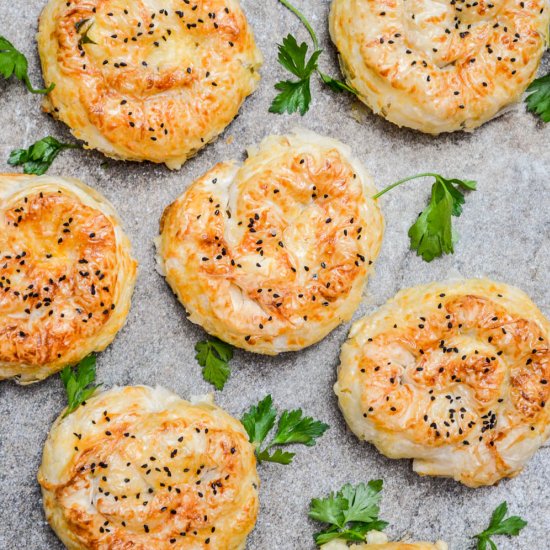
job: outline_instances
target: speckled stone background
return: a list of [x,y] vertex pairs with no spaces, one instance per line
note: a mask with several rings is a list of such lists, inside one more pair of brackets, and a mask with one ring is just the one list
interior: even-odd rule
[[[470,134],[446,135],[436,138],[397,128],[368,112],[347,95],[337,95],[314,83],[312,108],[304,118],[270,114],[267,109],[274,95],[273,84],[285,74],[276,62],[276,44],[289,30],[306,39],[298,21],[275,0],[242,0],[265,58],[261,88],[245,103],[240,115],[219,139],[175,173],[159,165],[116,162],[94,152],[68,151],[58,158],[50,172],[80,178],[110,198],[120,213],[141,267],[127,326],[98,360],[98,380],[105,385],[146,384],[167,386],[183,396],[212,391],[194,358],[193,345],[205,335],[200,328],[191,324],[155,267],[153,242],[163,208],[218,160],[243,157],[245,147],[272,133],[285,133],[298,124],[348,143],[371,171],[379,189],[401,177],[428,170],[479,181],[479,190],[469,195],[463,215],[456,224],[461,238],[454,255],[426,264],[409,250],[407,230],[429,197],[429,182],[411,184],[384,197],[380,202],[388,224],[381,253],[357,318],[377,307],[403,287],[454,276],[486,276],[522,287],[550,316],[550,124],[545,126],[521,106]],[[270,392],[279,408],[300,407],[332,426],[315,448],[298,448],[293,466],[261,465],[261,511],[257,525],[248,542],[250,550],[313,549],[312,535],[317,526],[306,518],[309,501],[343,485],[383,477],[385,485],[381,516],[390,522],[388,533],[394,538],[445,539],[453,550],[474,548],[470,537],[484,528],[493,509],[504,499],[530,522],[519,538],[498,538],[499,549],[550,549],[550,444],[539,450],[520,476],[490,488],[471,490],[449,480],[422,478],[412,473],[410,462],[388,460],[367,444],[360,443],[345,426],[333,393],[339,350],[350,325],[339,327],[321,343],[303,352],[268,358],[238,351],[232,363],[232,375],[223,392],[216,392],[216,401],[236,416]],[[36,474],[48,429],[66,402],[58,375],[24,388],[10,382],[0,382],[0,549],[39,550],[62,548],[45,521]],[[68,129],[40,112],[40,98],[27,93],[18,82],[0,82],[0,171],[11,171],[5,161],[13,148],[26,146],[47,135],[70,140]],[[40,82],[35,37],[38,16],[46,0],[0,0],[0,31],[28,55],[34,83]],[[320,60],[324,68],[337,74],[335,53],[327,32],[328,0],[296,0],[318,31],[326,51]]]

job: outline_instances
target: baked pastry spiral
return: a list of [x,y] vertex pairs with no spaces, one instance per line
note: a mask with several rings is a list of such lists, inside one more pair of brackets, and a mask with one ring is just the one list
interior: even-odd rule
[[434,134],[459,130],[472,130],[499,114],[508,105],[518,100],[534,77],[546,44],[550,19],[550,11],[546,0],[497,0],[466,2],[462,0],[439,2],[424,0],[403,1],[333,0],[330,16],[330,33],[340,55],[342,69],[348,83],[358,91],[359,98],[373,110],[395,124]]
[[205,0],[198,2],[171,0],[50,0],[40,18],[38,43],[45,82],[56,85],[45,101],[44,109],[66,123],[77,138],[85,141],[87,147],[100,150],[107,156],[121,159],[165,163],[170,168],[178,168],[206,144],[217,137],[237,114],[245,98],[255,90],[259,81],[258,71],[262,58],[238,0]]
[[376,312],[355,324],[341,354],[341,363],[335,390],[346,421],[357,436],[373,443],[382,453],[391,458],[414,458],[413,469],[421,475],[449,476],[471,487],[494,484],[503,478],[516,476],[528,460],[550,435],[550,353],[549,348],[550,324],[525,293],[516,288],[487,280],[472,279],[450,284],[438,283],[403,290]]
[[98,394],[64,419],[61,415],[54,424],[46,441],[38,478],[42,490],[45,513],[51,526],[69,550],[108,549],[162,550],[167,549],[208,549],[243,550],[247,536],[254,526],[258,509],[258,480],[254,450],[241,424],[223,410],[208,402],[189,403],[166,389],[139,386],[117,388]]
[[15,377],[20,384],[36,382],[65,367],[76,363],[92,352],[102,350],[110,344],[124,323],[128,313],[136,275],[136,263],[131,256],[130,243],[111,204],[97,192],[77,180],[57,177],[4,174],[0,178],[0,379]]
[[192,322],[199,324],[208,332],[236,346],[259,353],[270,354],[301,349],[320,340],[339,324],[350,319],[360,300],[370,267],[379,251],[383,230],[383,220],[376,202],[370,198],[376,191],[369,176],[359,162],[352,158],[349,148],[338,142],[301,129],[290,136],[269,136],[250,155],[242,166],[229,162],[219,164],[195,182],[164,212],[158,244],[160,266],[168,282],[186,309]]

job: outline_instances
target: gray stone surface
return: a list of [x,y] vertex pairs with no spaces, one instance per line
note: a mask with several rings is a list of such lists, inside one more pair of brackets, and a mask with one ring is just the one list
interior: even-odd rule
[[[245,103],[240,116],[217,141],[175,173],[161,166],[115,162],[95,152],[77,151],[65,153],[57,161],[50,172],[78,177],[105,194],[119,210],[140,264],[139,277],[128,322],[111,347],[98,358],[98,378],[105,386],[140,383],[165,385],[183,396],[211,391],[194,359],[193,346],[204,333],[186,320],[183,310],[154,268],[153,242],[163,208],[201,174],[221,159],[242,158],[245,147],[269,133],[284,133],[298,124],[348,143],[371,171],[379,188],[399,178],[426,170],[478,180],[479,191],[468,196],[463,216],[456,222],[461,238],[454,255],[426,264],[408,249],[407,229],[429,197],[429,184],[417,182],[383,197],[382,206],[387,225],[383,248],[357,318],[379,306],[401,288],[454,275],[490,277],[523,287],[548,316],[550,312],[550,182],[550,129],[525,112],[523,104],[472,134],[453,134],[435,138],[397,128],[359,107],[353,99],[313,85],[313,108],[304,118],[268,114],[268,107],[274,94],[273,85],[284,73],[276,62],[276,44],[289,30],[306,39],[298,22],[274,0],[243,0],[265,58],[261,89]],[[237,351],[231,377],[224,391],[216,395],[217,402],[238,417],[249,405],[270,392],[279,408],[303,407],[305,411],[329,423],[332,428],[315,448],[299,448],[293,466],[263,465],[258,469],[262,480],[260,517],[248,545],[253,550],[314,548],[311,536],[317,526],[306,518],[309,500],[344,485],[381,477],[386,481],[381,515],[391,523],[390,536],[449,540],[452,550],[464,550],[474,547],[468,537],[484,528],[492,509],[506,498],[514,513],[521,513],[530,523],[519,538],[498,538],[499,549],[545,549],[550,547],[550,446],[541,449],[520,476],[495,487],[471,490],[449,480],[421,478],[411,472],[410,461],[392,461],[380,455],[372,446],[358,442],[345,426],[332,391],[340,347],[348,332],[348,325],[340,327],[321,343],[302,352],[269,358]],[[58,376],[29,387],[19,387],[11,382],[0,383],[0,549],[44,550],[62,548],[44,519],[36,473],[49,427],[66,402]],[[67,140],[71,138],[65,127],[40,112],[40,98],[27,93],[16,81],[0,82],[0,171],[10,171],[5,161],[11,149],[27,145],[48,134]],[[39,81],[35,36],[37,17],[46,0],[0,1],[0,31],[28,54],[34,83]],[[300,4],[311,19],[327,49],[321,63],[336,74],[335,53],[327,38],[328,0],[300,0]]]

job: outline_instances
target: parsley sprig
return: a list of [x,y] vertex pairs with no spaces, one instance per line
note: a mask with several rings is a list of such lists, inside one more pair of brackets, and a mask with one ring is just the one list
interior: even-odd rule
[[268,395],[256,405],[252,406],[243,416],[241,421],[247,432],[250,442],[256,447],[256,456],[259,462],[273,462],[287,465],[291,463],[295,453],[283,451],[279,448],[271,452],[274,446],[284,446],[290,444],[302,444],[308,446],[315,445],[316,439],[322,436],[329,427],[328,425],[309,417],[304,417],[301,409],[283,412],[280,416],[275,434],[271,441],[264,446],[264,441],[275,425],[277,412],[273,405],[271,395]]
[[508,509],[507,502],[503,501],[493,512],[488,528],[481,533],[474,536],[477,540],[477,550],[487,550],[488,547],[492,550],[497,550],[496,544],[492,541],[491,537],[495,535],[500,535],[517,536],[520,532],[528,523],[518,516],[511,516],[505,519]]
[[545,122],[550,122],[550,73],[533,81],[527,89],[528,97],[526,98],[527,110],[536,114]]
[[375,530],[381,531],[389,524],[379,519],[379,507],[383,485],[383,480],[372,480],[367,484],[361,483],[354,487],[349,484],[344,485],[337,493],[331,493],[327,498],[313,499],[310,504],[309,517],[317,521],[329,524],[327,528],[315,534],[314,538],[317,545],[322,545],[336,539],[359,542],[363,542],[368,531]]
[[323,51],[319,46],[319,42],[316,34],[311,25],[300,11],[286,0],[279,0],[284,6],[297,16],[308,32],[313,42],[313,53],[308,57],[308,45],[303,41],[300,45],[292,34],[288,34],[278,46],[278,62],[299,80],[285,80],[278,82],[274,87],[280,92],[274,99],[270,107],[269,112],[281,114],[285,112],[291,113],[298,112],[303,116],[309,109],[311,98],[310,80],[313,74],[317,73],[322,81],[333,90],[337,92],[346,91],[356,94],[357,92],[345,83],[330,76],[320,71],[318,64],[319,57]]
[[454,245],[457,241],[457,235],[452,226],[452,216],[457,217],[461,215],[465,197],[462,190],[474,191],[477,187],[476,182],[471,180],[448,179],[438,174],[430,173],[424,173],[405,178],[398,181],[376,194],[373,198],[377,199],[392,189],[404,183],[418,178],[433,177],[435,181],[432,186],[430,202],[426,208],[419,214],[418,218],[408,231],[412,249],[427,262],[446,254],[454,253]]
[[32,86],[28,74],[28,63],[26,57],[10,42],[4,37],[0,35],[0,73],[5,79],[9,79],[13,75],[25,84],[29,92],[36,94],[48,94],[56,85],[52,83],[47,89],[37,89]]
[[68,400],[68,404],[64,416],[66,417],[80,406],[84,402],[91,397],[99,386],[94,384],[96,373],[96,356],[90,355],[79,362],[75,368],[67,367],[60,372],[60,376],[66,390]]
[[42,175],[47,171],[60,152],[66,149],[76,148],[80,147],[75,144],[68,144],[60,142],[54,137],[48,136],[34,143],[27,149],[17,149],[12,151],[7,162],[11,165],[23,165],[24,173],[29,174]]
[[222,390],[226,382],[230,375],[230,369],[228,365],[233,356],[233,348],[228,344],[218,339],[212,339],[199,342],[195,345],[196,358],[200,366],[203,367],[203,376],[204,380],[214,385],[218,390]]

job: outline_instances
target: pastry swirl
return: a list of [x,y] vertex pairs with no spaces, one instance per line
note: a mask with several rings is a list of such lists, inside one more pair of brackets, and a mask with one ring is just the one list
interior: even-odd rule
[[379,251],[383,230],[383,219],[376,202],[371,198],[376,192],[369,176],[343,144],[307,131],[299,131],[292,135],[267,137],[242,166],[229,162],[219,164],[195,182],[163,214],[158,248],[160,264],[168,282],[188,312],[191,321],[200,325],[208,332],[236,346],[255,352],[267,354],[298,350],[319,341],[340,323],[350,319],[360,301],[370,268]]
[[113,158],[164,163],[171,168],[178,168],[206,144],[217,137],[237,114],[244,99],[257,88],[262,58],[238,0],[204,0],[197,2],[146,0],[50,0],[40,18],[38,42],[45,83],[56,85],[45,101],[45,109],[68,125],[77,138],[85,141],[87,147],[96,149]]
[[549,349],[550,323],[523,291],[501,283],[474,279],[451,284],[437,283],[403,290],[376,312],[355,324],[341,354],[341,363],[335,390],[346,421],[357,436],[373,443],[382,453],[391,458],[414,458],[413,469],[421,475],[449,476],[471,487],[494,484],[503,478],[517,475],[528,460],[550,435],[550,353]]
[[98,193],[77,180],[57,177],[4,174],[0,178],[0,379],[15,377],[18,382],[24,384],[38,381],[65,367],[76,363],[92,352],[100,351],[110,344],[126,320],[136,277],[136,262],[132,259],[130,243],[111,204]]
[[466,2],[462,0],[389,0],[333,0],[330,16],[330,33],[341,57],[341,67],[348,83],[358,91],[359,98],[373,110],[395,124],[434,134],[459,130],[472,130],[499,114],[508,105],[518,100],[534,77],[546,45],[550,20],[550,11],[547,0],[506,0]]
[[223,410],[207,402],[189,403],[166,389],[139,386],[112,389],[93,396],[88,402],[66,417],[60,416],[54,424],[46,442],[38,478],[42,488],[45,512],[50,525],[69,550],[131,548],[136,550],[205,549],[243,550],[247,536],[254,526],[258,509],[258,480],[254,450],[241,424]]

